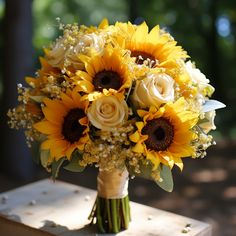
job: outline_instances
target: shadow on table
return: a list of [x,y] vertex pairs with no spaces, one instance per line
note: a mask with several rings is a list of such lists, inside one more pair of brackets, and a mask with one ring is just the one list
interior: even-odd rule
[[65,226],[58,224],[57,225],[54,221],[46,220],[45,219],[44,224],[40,229],[44,231],[52,233],[57,235],[70,236],[97,236],[99,235],[114,236],[117,234],[100,234],[96,233],[97,231],[97,229],[95,225],[86,225],[83,227],[79,229],[71,230],[69,229]]

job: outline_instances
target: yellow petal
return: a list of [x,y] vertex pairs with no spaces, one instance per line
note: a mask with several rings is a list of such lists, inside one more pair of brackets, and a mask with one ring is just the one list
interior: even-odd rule
[[137,110],[138,115],[141,117],[144,117],[147,113],[148,115],[148,111],[142,110]]
[[151,106],[149,110],[149,112],[153,113],[157,112],[157,108],[153,106]]
[[148,151],[146,156],[147,158],[148,159],[152,162],[154,166],[153,165],[153,170],[154,170],[159,166],[160,162],[160,158],[158,154],[159,153],[151,152],[153,151]]
[[84,145],[86,144],[82,143],[84,144],[79,144],[75,146],[81,151],[85,150],[84,149]]
[[167,162],[171,169],[172,169],[174,165],[174,161],[172,156],[171,153],[167,152],[162,152],[161,155],[163,159]]
[[52,100],[48,98],[45,98],[43,101],[47,107],[48,107],[56,112],[60,114],[60,113],[63,114],[65,113],[65,108],[61,102],[57,100]]
[[140,135],[138,131],[135,132],[129,136],[130,140],[135,143],[137,143],[140,139]]
[[40,149],[48,150],[46,149],[50,149],[51,145],[51,140],[48,139],[46,140],[43,142],[42,142],[40,147],[42,148]]
[[63,102],[63,104],[64,104],[69,108],[73,108],[75,106],[74,103],[74,102],[71,97],[70,97],[66,94],[65,93],[61,93],[61,98]]
[[106,18],[104,18],[101,22],[98,27],[100,29],[104,29],[108,27],[109,25],[108,19]]
[[88,125],[88,117],[84,117],[80,119],[79,118],[79,122],[80,124],[86,126],[84,125]]
[[176,165],[180,168],[181,172],[183,170],[183,166],[184,166],[181,158],[177,157],[174,157],[175,166]]
[[[83,71],[77,71],[76,74],[80,79],[87,81],[92,82],[92,77],[87,73]],[[75,78],[77,77],[74,77],[73,79],[74,81],[78,81],[80,80]]]
[[139,141],[132,149],[133,151],[139,153],[143,153],[144,152],[144,148],[143,143],[142,145]]
[[77,143],[78,144],[76,145],[83,144],[83,145],[89,142],[89,137],[90,136],[86,135],[82,137],[81,137]]
[[148,41],[151,43],[156,42],[159,36],[159,33],[160,29],[158,25],[156,26],[152,29],[148,35]]
[[140,25],[139,25],[136,31],[133,36],[133,40],[134,39],[138,41],[142,41],[141,42],[145,39],[144,38],[148,33],[148,27],[146,23],[147,22],[144,22]]
[[47,121],[43,121],[39,122],[33,125],[34,128],[40,132],[44,134],[53,134],[58,133],[60,127],[53,125],[51,122]]
[[56,160],[58,160],[66,155],[65,154],[65,153],[68,146],[69,145],[68,142],[67,142],[63,140],[54,140],[50,150],[52,154],[52,156],[54,156]]
[[75,145],[71,145],[66,151],[66,156],[69,161],[71,158],[71,156],[76,147]]
[[137,122],[135,123],[137,128],[138,128],[138,129],[140,133],[143,127],[144,127],[144,123],[142,122]]
[[56,125],[60,125],[62,122],[62,117],[60,113],[59,116],[57,112],[55,112],[47,107],[43,107],[42,109],[46,119],[52,123]]
[[88,81],[77,81],[76,84],[80,89],[80,91],[82,91],[86,93],[92,93],[90,92],[94,91],[94,87],[92,83]]

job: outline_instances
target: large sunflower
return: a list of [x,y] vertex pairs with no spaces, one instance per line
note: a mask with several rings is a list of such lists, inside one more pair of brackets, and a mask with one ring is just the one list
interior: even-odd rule
[[151,67],[156,67],[165,68],[170,71],[174,69],[174,71],[179,67],[178,60],[188,57],[185,51],[181,47],[176,45],[177,43],[170,35],[170,34],[165,32],[161,32],[161,31],[158,25],[153,28],[150,32],[146,23],[145,22],[138,26],[135,26],[130,23],[119,23],[119,22],[115,25],[120,32],[121,36],[125,38],[125,48],[131,51],[131,57],[136,57],[136,64],[147,64]]
[[76,76],[73,77],[74,84],[82,91],[86,93],[99,92],[103,92],[103,89],[109,90],[110,89],[114,90],[118,92],[122,92],[125,88],[129,88],[132,81],[131,74],[128,67],[128,57],[124,54],[120,48],[114,48],[109,46],[104,49],[103,55],[97,54],[92,57],[88,57],[83,55],[80,56],[80,58],[84,63],[85,67],[85,71],[80,71],[82,70],[76,72]]
[[143,122],[135,122],[138,130],[130,136],[130,140],[136,144],[133,149],[134,152],[143,153],[153,164],[155,169],[158,167],[160,163],[167,165],[171,168],[176,165],[182,170],[183,166],[182,157],[194,156],[195,150],[191,143],[196,138],[196,134],[191,130],[198,120],[198,114],[191,111],[186,110],[187,105],[185,99],[181,98],[174,103],[168,103],[158,110],[154,107],[150,107],[149,111],[142,110],[138,110],[139,116],[143,118]]
[[45,119],[35,124],[34,128],[43,134],[47,135],[47,139],[41,144],[41,149],[50,150],[50,158],[49,162],[54,160],[58,160],[63,157],[70,159],[72,154],[75,149],[83,150],[85,144],[89,141],[88,130],[88,119],[85,113],[87,106],[87,101],[81,101],[81,96],[74,89],[73,92],[69,91],[61,94],[61,100],[53,100],[46,98],[44,100],[45,105],[42,109]]

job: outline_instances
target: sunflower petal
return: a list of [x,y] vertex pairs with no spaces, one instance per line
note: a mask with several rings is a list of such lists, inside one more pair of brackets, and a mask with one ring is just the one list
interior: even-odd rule
[[98,29],[104,29],[108,27],[109,25],[108,19],[106,18],[104,18],[101,22],[98,27]]
[[153,165],[153,170],[157,169],[158,165],[159,167],[160,162],[160,158],[158,154],[159,153],[156,153],[152,151],[148,151],[146,155],[147,159],[148,159],[152,162],[154,166]]
[[88,117],[84,117],[80,119],[79,118],[79,122],[80,124],[86,126],[84,125],[88,125]]
[[137,110],[138,115],[141,117],[144,117],[147,113],[148,115],[148,111],[142,110]]
[[41,121],[33,125],[34,128],[40,132],[44,134],[53,134],[58,133],[59,129],[59,127],[52,124],[51,122],[47,121]]
[[181,158],[179,157],[174,157],[175,166],[176,164],[180,169],[182,171],[184,166]]
[[132,149],[134,152],[139,153],[143,153],[144,152],[144,148],[143,143],[142,145],[139,141]]
[[81,79],[85,81],[93,82],[92,81],[92,77],[87,73],[83,71],[77,71],[76,74],[79,78],[79,79],[76,77],[73,78],[73,79],[75,82],[80,80]]
[[71,97],[70,97],[66,94],[65,93],[61,93],[61,98],[63,102],[63,104],[64,104],[69,108],[75,107],[74,106],[74,102]]
[[46,140],[43,142],[42,142],[40,147],[42,148],[40,149],[48,150],[46,149],[50,149],[51,145],[51,140],[48,139]]
[[71,158],[71,156],[76,147],[75,145],[71,145],[66,151],[66,156],[69,161]]
[[43,107],[42,109],[46,119],[52,123],[56,125],[60,125],[62,121],[62,116],[58,116],[58,114],[52,110],[47,107]]
[[140,133],[143,127],[144,127],[144,123],[142,122],[137,122],[135,123],[137,128],[138,128],[138,129]]
[[148,35],[148,40],[150,43],[155,42],[159,37],[159,35],[160,29],[158,25],[156,26],[152,29]]
[[130,140],[135,143],[137,143],[140,139],[140,135],[138,131],[135,132],[129,136]]

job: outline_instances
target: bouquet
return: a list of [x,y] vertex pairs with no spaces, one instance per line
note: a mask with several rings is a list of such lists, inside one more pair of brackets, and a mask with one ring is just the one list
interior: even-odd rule
[[150,32],[145,22],[139,25],[117,22],[111,26],[105,18],[98,27],[73,24],[64,25],[60,23],[63,34],[52,45],[44,49],[45,55],[40,58],[41,67],[37,72],[35,77],[26,77],[27,86],[18,85],[18,95],[19,105],[8,112],[10,128],[24,128],[27,145],[31,148],[36,143],[40,143],[39,150],[39,160],[42,166],[51,172],[53,179],[57,177],[60,168],[75,172],[82,172],[86,166],[94,165],[99,168],[97,183],[98,195],[90,216],[91,222],[96,223],[100,232],[117,232],[127,228],[131,219],[128,192],[128,182],[129,176],[140,176],[153,180],[162,188],[167,191],[173,191],[172,169],[176,165],[182,172],[183,166],[183,157],[200,158],[206,156],[206,148],[215,143],[208,131],[215,129],[214,120],[216,109],[224,107],[222,103],[210,99],[214,89],[205,76],[190,60],[186,52],[181,48],[170,34],[157,25]]

